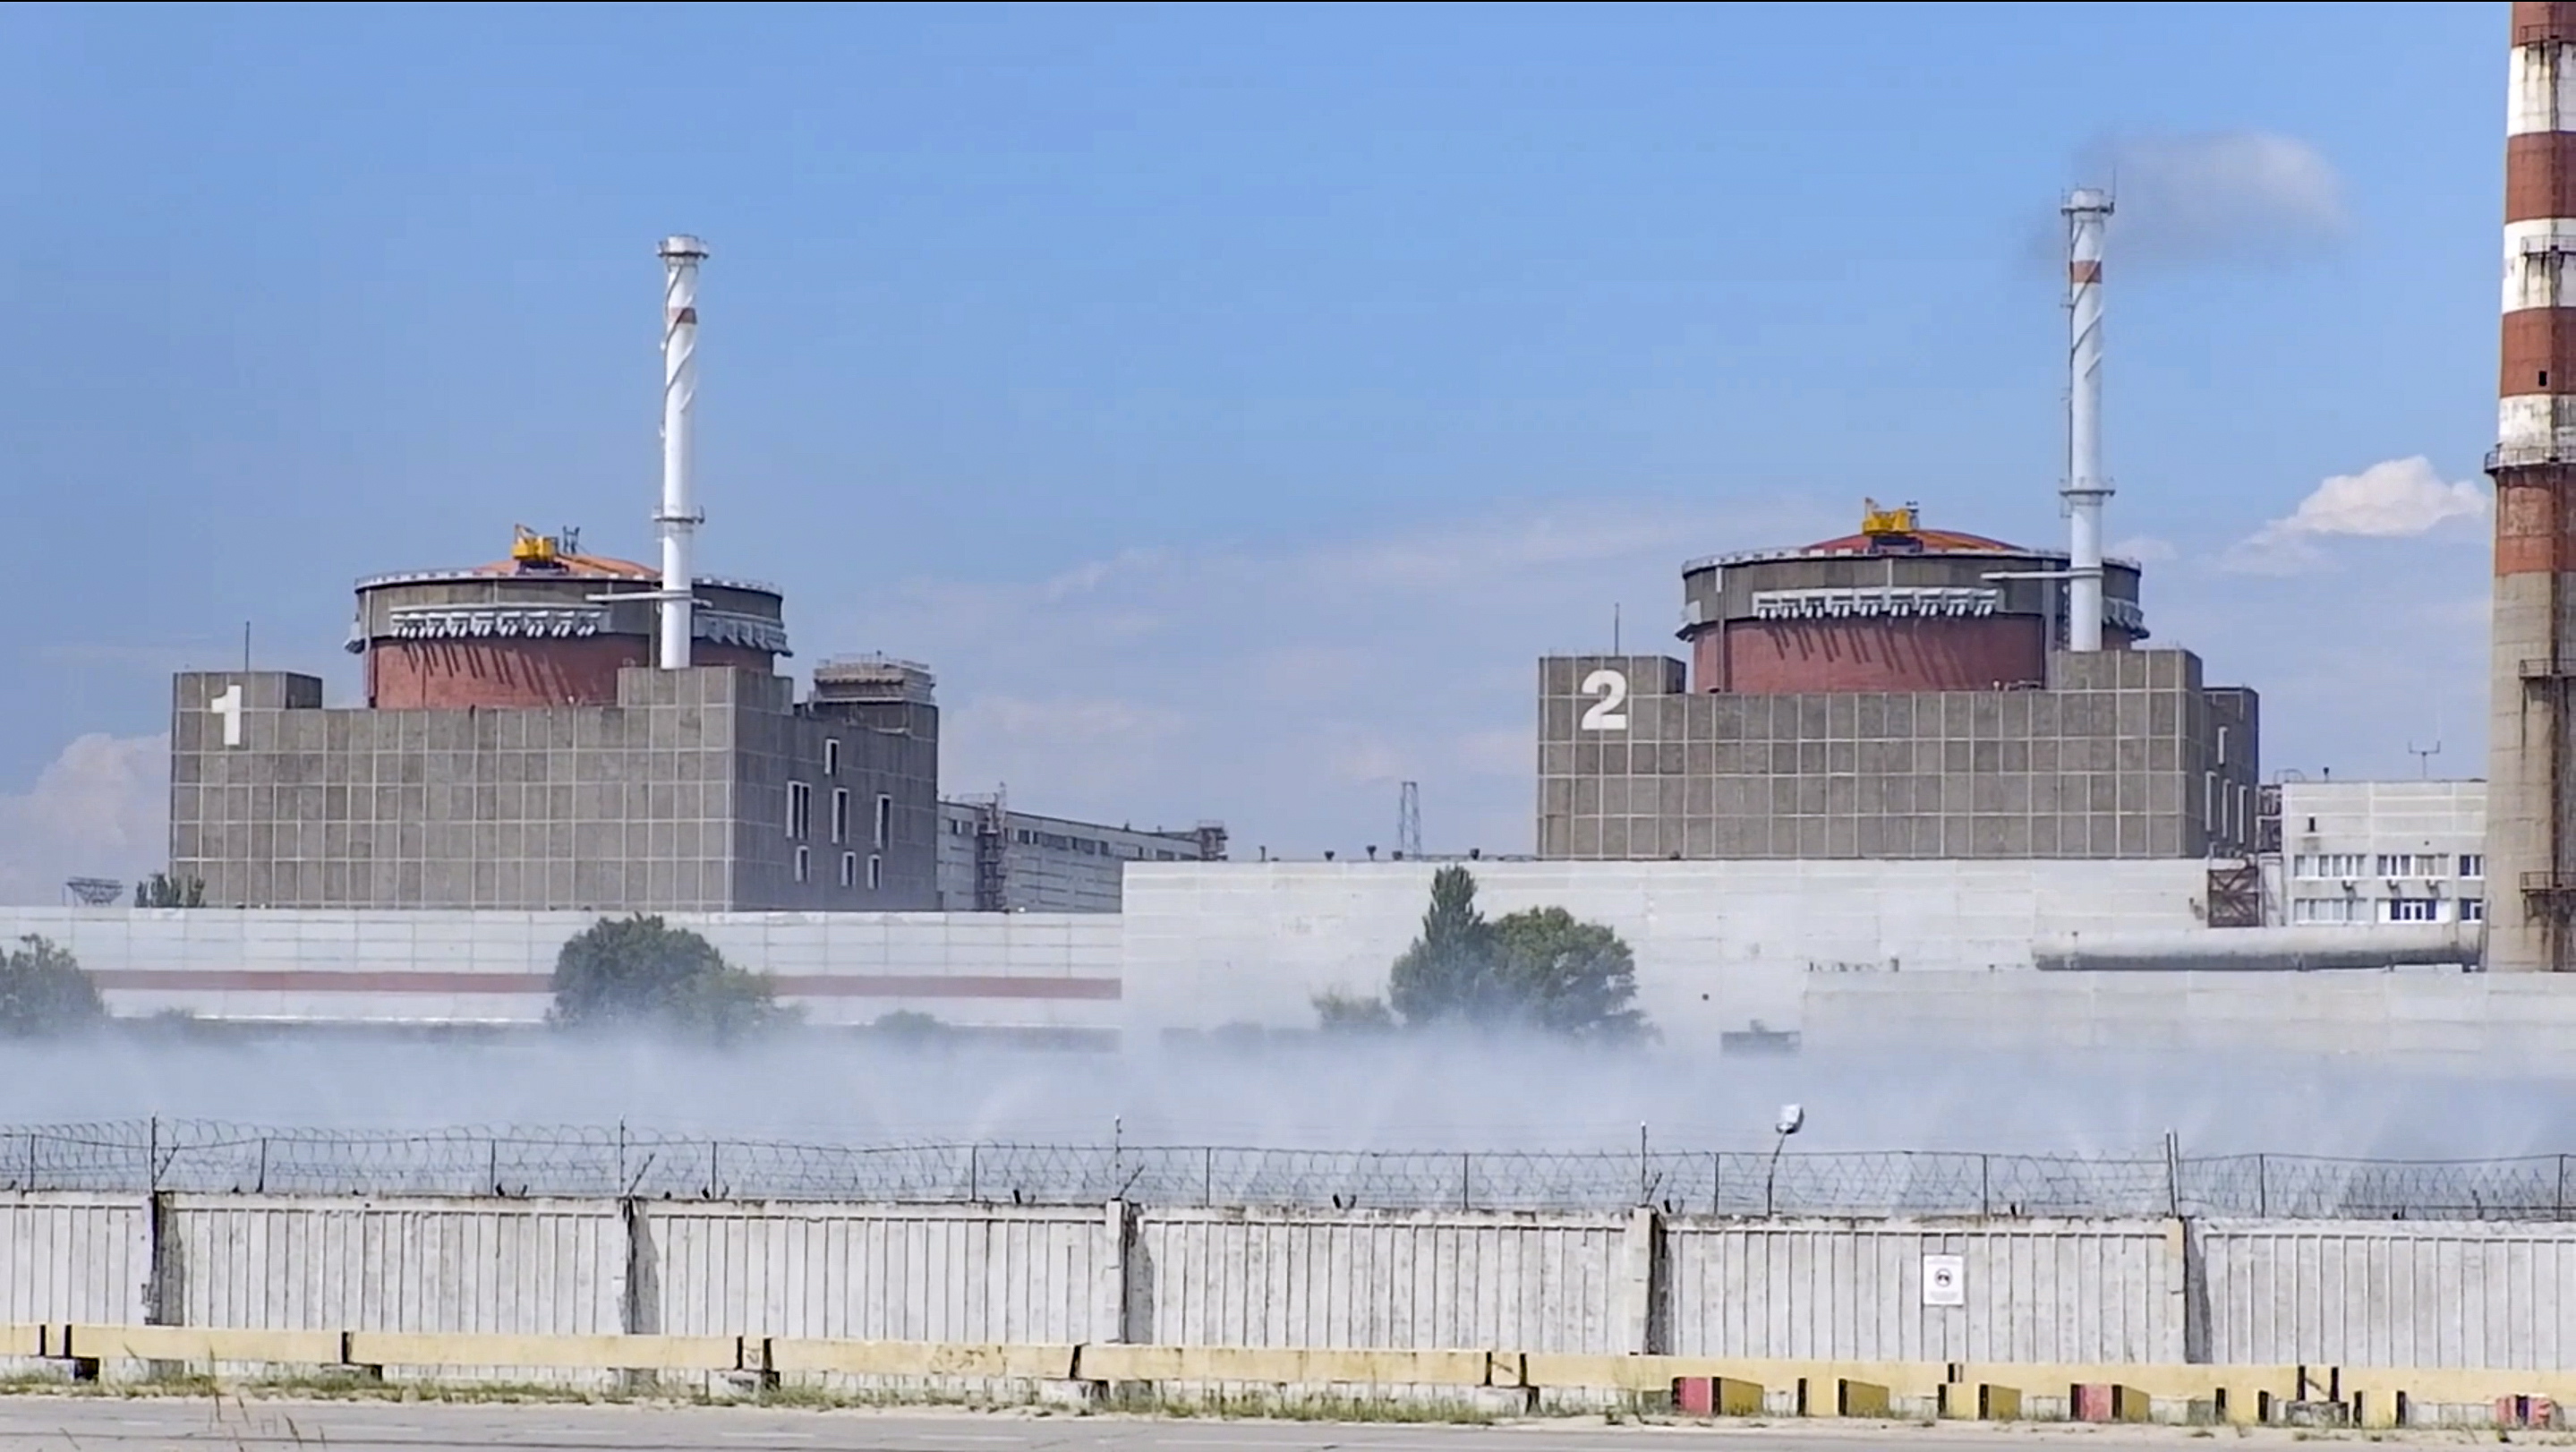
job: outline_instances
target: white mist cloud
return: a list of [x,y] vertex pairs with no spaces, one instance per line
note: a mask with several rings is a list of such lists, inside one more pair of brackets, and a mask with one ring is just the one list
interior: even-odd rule
[[2275,133],[2245,130],[2187,135],[2114,137],[2088,148],[2082,161],[2085,176],[2116,187],[2111,239],[2113,266],[2283,260],[2339,239],[2350,229],[2341,179],[2331,162],[2310,143]]
[[2426,457],[2416,456],[2377,463],[2356,474],[2329,476],[2287,516],[2271,521],[2231,549],[2224,562],[2229,568],[2250,573],[2297,573],[2322,562],[2315,541],[2330,538],[2400,539],[2426,535],[2451,521],[2483,519],[2488,506],[2485,492],[2473,482],[2445,482]]
[[126,737],[89,733],[70,742],[24,794],[0,796],[0,902],[22,904],[59,902],[65,879],[74,876],[112,877],[127,881],[167,865],[168,739],[165,735]]

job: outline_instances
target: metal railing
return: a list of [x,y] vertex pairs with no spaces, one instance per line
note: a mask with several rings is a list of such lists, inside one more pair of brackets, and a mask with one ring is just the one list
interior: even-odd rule
[[1021,1144],[844,1145],[682,1135],[629,1128],[530,1127],[403,1132],[267,1128],[188,1120],[0,1128],[0,1192],[56,1191],[547,1197],[989,1204],[1096,1204],[1115,1199],[1160,1206],[1261,1206],[1353,1209],[1618,1211],[1646,1204],[1677,1214],[1732,1216],[2224,1217],[2540,1220],[2569,1219],[2576,1155],[2464,1161],[2376,1161],[2285,1155],[2094,1157],[1919,1151],[1798,1153],[1759,1151],[1330,1151],[1217,1146]]

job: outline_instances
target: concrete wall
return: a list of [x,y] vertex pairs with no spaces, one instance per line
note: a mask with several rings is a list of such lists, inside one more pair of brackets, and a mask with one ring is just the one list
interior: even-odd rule
[[2558,1370],[2576,1353],[2576,1233],[2564,1225],[2235,1222],[2213,1222],[2196,1229],[2208,1308],[2210,1361]]
[[2576,984],[2559,978],[2427,969],[2298,973],[1967,973],[1865,972],[1808,974],[1800,1029],[1807,1047],[1843,1049],[1936,1043],[1958,1051],[1981,1049],[2219,1049],[2276,1054],[2289,1049],[2517,1064],[2536,1072],[2565,1073],[2565,1045],[2576,1031]]
[[[2576,1350],[2576,1224],[2227,1221],[1731,1221],[1490,1213],[1263,1212],[1221,1208],[831,1206],[175,1195],[163,1198],[38,1194],[0,1201],[0,1315],[9,1323],[171,1324],[251,1329],[783,1337],[995,1343],[1434,1349],[1858,1360],[2556,1369]],[[1962,1305],[1927,1305],[1924,1257],[1960,1256]]]
[[[38,934],[69,950],[98,980],[113,1012],[137,1016],[172,1010],[240,1020],[536,1024],[545,1018],[555,957],[563,941],[599,920],[591,913],[416,911],[369,912],[0,908],[0,943]],[[818,1025],[861,1024],[902,1008],[966,1026],[1113,1032],[1118,1024],[1120,919],[1107,915],[777,914],[666,914],[668,922],[703,933],[737,966],[779,976],[782,996]]]
[[[1667,1233],[1670,1347],[1675,1354],[1757,1358],[2105,1363],[2184,1360],[2179,1244],[2160,1222],[2049,1221],[1948,1224],[1820,1221],[1675,1224]],[[1964,1305],[1926,1305],[1923,1282],[1926,1255],[1957,1255],[1964,1260]]]
[[[1616,928],[1636,953],[1640,1005],[1669,1041],[1704,1040],[1760,1022],[1774,1029],[1797,1028],[1810,979],[1842,970],[2030,969],[2033,939],[2058,932],[2182,929],[2198,924],[2206,892],[2206,866],[2197,860],[2115,862],[1799,862],[1475,863],[1480,903],[1489,914],[1552,904]],[[1129,868],[1125,913],[1125,993],[1131,1030],[1248,1024],[1312,1027],[1312,996],[1326,990],[1381,992],[1389,964],[1417,935],[1434,867],[1427,863],[1138,863]]]
[[[333,909],[926,910],[938,906],[935,709],[921,707],[928,738],[879,731],[840,705],[797,705],[791,679],[714,666],[681,671],[621,670],[615,704],[472,710],[323,709],[318,679],[276,672],[185,672],[173,678],[170,871],[203,882],[210,905]],[[850,793],[852,831],[832,833],[834,791]],[[873,839],[873,805],[881,793],[892,803],[887,841]],[[802,787],[805,811],[791,813],[791,791]]]
[[174,1324],[267,1329],[590,1334],[620,1331],[627,1287],[626,1235],[618,1204],[603,1201],[407,1199],[335,1200],[285,1197],[173,1195],[166,1200],[164,1271],[174,1289],[163,1304]]
[[1117,1340],[1117,1240],[1106,1211],[1095,1207],[981,1207],[655,1204],[646,1213],[649,1330],[676,1335],[750,1334],[814,1338],[1051,1344]]
[[1510,1346],[1532,1351],[1610,1353],[1642,1349],[1622,1333],[1631,1301],[1623,1287],[1628,1224],[1623,1218],[1423,1214],[1347,1215],[1212,1209],[1153,1212],[1141,1218],[1130,1263],[1127,1340],[1139,1343],[1220,1346],[1428,1349]]
[[130,1325],[145,1320],[152,1277],[152,1238],[148,1203],[139,1198],[60,1192],[43,1192],[0,1197],[0,1323],[88,1321]]
[[1681,662],[1664,657],[1556,656],[1540,661],[1538,855],[1550,859],[2194,859],[2251,850],[2259,704],[2249,689],[2203,687],[2198,657],[2176,649],[2051,654],[2047,689],[1753,695],[1683,691]]

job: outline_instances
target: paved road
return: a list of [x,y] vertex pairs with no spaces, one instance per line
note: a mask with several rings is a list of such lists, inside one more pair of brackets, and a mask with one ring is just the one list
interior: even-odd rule
[[[1102,1416],[599,1406],[457,1405],[23,1395],[0,1397],[0,1449],[63,1452],[131,1452],[161,1448],[240,1452],[491,1452],[495,1449],[535,1449],[539,1452],[1513,1452],[1602,1452],[1703,1447],[1719,1452],[1849,1452],[1913,1443],[1938,1452],[1994,1452],[2051,1447],[2192,1449],[2210,1435],[2173,1428],[1778,1425],[1709,1428],[1609,1426],[1597,1420],[1555,1420],[1484,1427],[1144,1419]],[[2277,1444],[2286,1452],[2292,1434],[2266,1431],[2245,1439],[2222,1429],[2214,1445]],[[2460,1444],[2457,1432],[2422,1444]]]

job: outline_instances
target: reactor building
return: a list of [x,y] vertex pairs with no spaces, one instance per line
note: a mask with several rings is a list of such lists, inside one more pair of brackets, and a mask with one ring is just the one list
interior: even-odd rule
[[2069,459],[2061,494],[2072,526],[2067,551],[2032,550],[1923,524],[1916,509],[1867,506],[1859,533],[1806,546],[1700,560],[1684,567],[1683,660],[1666,656],[1559,656],[1540,661],[1537,844],[1541,858],[1572,860],[1792,858],[2244,858],[2257,846],[2259,701],[2249,688],[2207,685],[2191,651],[2147,648],[2138,566],[2102,557],[2101,512],[2111,490],[2101,462],[2102,230],[2112,206],[2103,193],[2080,189],[2068,199]]
[[359,582],[348,648],[362,659],[363,705],[326,709],[319,677],[278,671],[186,671],[173,678],[170,875],[201,884],[207,905],[297,909],[457,909],[722,912],[751,911],[1116,910],[1123,862],[1223,856],[1223,828],[1146,834],[939,800],[939,712],[928,668],[878,656],[824,661],[804,695],[777,667],[790,654],[781,592],[764,584],[697,574],[693,443],[699,242],[676,236],[665,241],[664,377],[659,566],[583,553],[577,534],[518,531],[506,558],[477,567],[374,576]]

